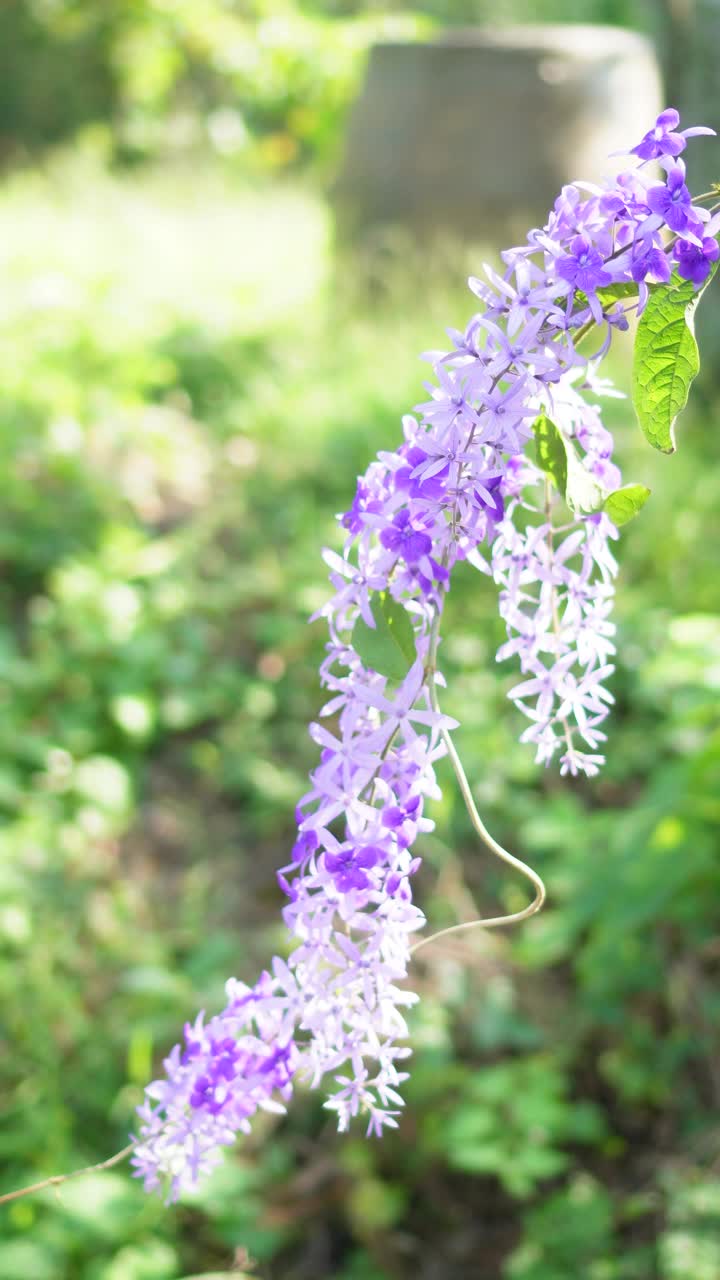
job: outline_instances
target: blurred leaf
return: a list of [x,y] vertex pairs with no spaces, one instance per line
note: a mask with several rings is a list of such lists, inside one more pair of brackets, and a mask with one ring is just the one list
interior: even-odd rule
[[94,756],[84,761],[77,767],[74,778],[75,788],[80,795],[96,804],[102,809],[113,815],[125,815],[129,809],[131,798],[130,778],[127,771],[118,761],[106,756]]
[[57,1280],[58,1257],[51,1245],[39,1241],[19,1240],[5,1240],[0,1251],[0,1280],[39,1280]]
[[178,1261],[176,1252],[169,1244],[153,1238],[144,1238],[141,1243],[121,1249],[103,1271],[101,1280],[176,1280]]
[[348,1205],[350,1214],[357,1224],[360,1232],[387,1230],[397,1223],[406,1207],[407,1195],[402,1187],[375,1179],[365,1177],[358,1180],[351,1188]]
[[572,440],[568,439],[546,415],[541,415],[533,425],[537,463],[549,476],[574,513],[590,513],[601,509],[605,498],[605,491],[583,463]]
[[549,476],[559,493],[564,496],[566,492],[568,475],[567,458],[564,439],[559,430],[549,417],[543,414],[539,416],[533,424],[533,432],[535,439],[535,448],[537,464]]
[[563,1072],[549,1056],[539,1054],[486,1067],[468,1081],[451,1110],[438,1118],[433,1141],[441,1146],[452,1166],[473,1173],[492,1174],[500,1180],[511,1195],[524,1198],[531,1194],[537,1183],[564,1171],[570,1158],[558,1147],[566,1141],[593,1143],[605,1132],[600,1110],[592,1103],[570,1101],[566,1096],[567,1082]]
[[507,1280],[573,1280],[580,1274],[601,1276],[603,1272],[589,1269],[591,1264],[609,1257],[613,1244],[613,1207],[611,1197],[602,1185],[585,1175],[577,1175],[568,1186],[549,1196],[525,1215],[523,1221],[524,1230],[523,1245],[508,1259]]
[[631,484],[623,487],[610,493],[605,500],[603,509],[616,526],[622,526],[637,515],[649,497],[651,492],[646,486],[639,484]]
[[371,629],[361,617],[356,621],[352,634],[352,645],[364,666],[397,681],[403,680],[417,656],[415,646],[413,627],[407,611],[386,592],[379,592],[373,600],[371,606],[372,615],[375,621],[375,629]]
[[[70,1181],[63,1185],[61,1201],[62,1213],[74,1221],[74,1229],[103,1240],[121,1242],[132,1228],[142,1205],[143,1194],[139,1187],[122,1174],[111,1171],[103,1171],[96,1173],[89,1173],[76,1181]],[[44,1194],[49,1198],[54,1194],[50,1192]]]

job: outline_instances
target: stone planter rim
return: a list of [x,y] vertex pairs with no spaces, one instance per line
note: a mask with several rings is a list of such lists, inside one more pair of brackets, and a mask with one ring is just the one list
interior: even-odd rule
[[372,47],[372,51],[427,48],[455,50],[462,49],[478,49],[580,55],[587,54],[597,58],[598,53],[625,53],[652,50],[652,42],[642,33],[607,24],[593,24],[557,23],[500,26],[492,25],[463,26],[447,28],[427,38],[417,39],[380,38]]

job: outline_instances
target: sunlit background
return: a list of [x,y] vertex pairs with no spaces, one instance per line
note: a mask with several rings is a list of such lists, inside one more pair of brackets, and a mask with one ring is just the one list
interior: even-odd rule
[[[530,218],[551,160],[560,179],[609,120],[650,126],[658,100],[682,106],[688,123],[720,124],[720,5],[709,0],[550,0],[536,9],[528,0],[432,0],[414,7],[334,0],[5,0],[0,7],[0,544],[2,611],[0,635],[0,1191],[102,1159],[124,1145],[142,1089],[197,1008],[219,1009],[227,975],[251,980],[285,940],[274,876],[292,841],[294,807],[315,754],[305,726],[318,709],[323,627],[306,621],[327,590],[320,545],[339,545],[335,520],[374,451],[398,441],[400,415],[424,397],[418,353],[442,345],[447,324],[463,324],[474,308],[463,281],[501,247],[520,205],[522,150],[548,158],[523,196]],[[607,402],[625,478],[650,484],[652,500],[620,539],[620,647],[606,769],[598,780],[577,783],[535,766],[506,693],[515,677],[493,661],[502,633],[491,583],[460,571],[447,607],[447,710],[463,719],[457,738],[483,814],[499,838],[542,871],[551,897],[544,914],[510,935],[474,935],[427,950],[418,968],[409,1105],[399,1133],[378,1143],[335,1134],[319,1094],[299,1094],[286,1120],[266,1117],[202,1189],[171,1210],[141,1192],[124,1165],[0,1210],[0,1280],[174,1280],[207,1275],[292,1280],[716,1280],[720,1277],[720,908],[720,729],[718,301],[705,300],[706,364],[671,458],[651,453],[622,399]],[[487,57],[488,22],[512,25],[493,45],[492,73],[528,39],[514,28],[542,21],[614,24],[645,38],[613,80],[600,55],[607,32],[580,45],[593,75],[567,63],[570,29],[533,36],[543,111],[535,111],[526,76],[518,85],[517,144],[501,163],[484,159],[507,122],[483,76],[464,63],[467,115],[453,74],[420,74],[416,46],[443,40],[453,58]],[[434,926],[524,906],[524,891],[476,848],[449,774],[416,888]],[[720,145],[698,140],[697,182],[720,178]],[[388,153],[390,130],[395,148],[385,187],[367,160]],[[612,376],[627,390],[629,347],[614,358]],[[377,91],[360,97],[371,45],[373,62]],[[433,146],[411,128],[424,111]],[[465,131],[451,170],[454,122]]]

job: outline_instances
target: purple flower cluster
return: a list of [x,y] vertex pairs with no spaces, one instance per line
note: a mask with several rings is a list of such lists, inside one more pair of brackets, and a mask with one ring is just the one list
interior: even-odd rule
[[184,1048],[177,1044],[164,1062],[165,1078],[149,1084],[138,1114],[142,1125],[133,1157],[137,1172],[142,1173],[147,1191],[166,1186],[168,1199],[175,1199],[184,1186],[191,1185],[220,1162],[222,1148],[235,1142],[238,1132],[249,1133],[251,1120],[257,1110],[281,1112],[291,1093],[298,1057],[294,1036],[299,999],[295,980],[282,960],[274,959],[273,974],[263,973],[253,989],[231,978],[226,985],[227,1006],[206,1024],[202,1012],[192,1025],[186,1023]]
[[[492,574],[500,589],[499,608],[508,630],[508,641],[498,650],[497,659],[518,658],[525,679],[511,689],[509,696],[531,721],[520,740],[535,744],[537,761],[547,763],[559,750],[561,773],[596,775],[604,757],[578,748],[577,738],[594,750],[605,738],[600,726],[613,699],[601,682],[612,673],[614,625],[610,618],[617,565],[608,543],[618,534],[605,513],[581,516],[557,529],[547,497],[538,522],[538,507],[522,495],[547,484],[537,465],[523,458],[516,475],[517,496],[511,497],[492,549]],[[620,473],[611,460],[612,438],[601,424],[598,407],[588,405],[568,381],[555,386],[552,412],[568,438],[582,451],[583,467],[608,492],[620,486]]]
[[[503,253],[504,271],[469,281],[483,308],[462,331],[450,330],[451,350],[426,355],[435,373],[424,402],[403,420],[403,442],[372,461],[340,523],[347,536],[342,553],[325,551],[333,594],[321,611],[330,635],[320,675],[329,696],[310,732],[320,756],[297,810],[298,834],[290,863],[279,872],[291,949],[251,990],[231,979],[226,1009],[206,1025],[200,1017],[165,1062],[165,1078],[148,1087],[133,1162],[149,1189],[168,1179],[171,1197],[216,1163],[222,1148],[248,1127],[256,1110],[282,1110],[297,1078],[314,1086],[331,1079],[328,1106],[342,1130],[361,1113],[371,1134],[396,1125],[408,1048],[405,1012],[417,997],[405,987],[412,935],[425,923],[410,888],[419,861],[411,852],[418,834],[433,829],[424,807],[438,792],[433,768],[445,751],[443,736],[455,724],[438,710],[434,690],[440,618],[453,566],[461,558],[494,577],[508,637],[497,658],[516,657],[523,677],[509,695],[530,722],[523,735],[545,764],[557,756],[562,772],[595,774],[601,764],[602,725],[612,698],[604,683],[612,671],[613,524],[599,507],[620,479],[598,408],[580,393],[604,391],[594,372],[617,330],[627,327],[626,311],[644,306],[651,285],[670,279],[673,264],[681,276],[701,285],[718,254],[714,223],[689,195],[680,153],[695,130],[677,131],[678,113],[666,110],[634,151],[635,166],[605,186],[565,186],[544,228],[531,232],[525,245]],[[382,626],[384,602],[405,611],[414,652],[400,681],[373,667],[363,635]],[[550,417],[567,450],[568,480],[594,499],[564,503],[528,447],[539,415]],[[591,329],[600,330],[600,345],[588,355],[579,345]],[[612,287],[636,284],[636,298]]]

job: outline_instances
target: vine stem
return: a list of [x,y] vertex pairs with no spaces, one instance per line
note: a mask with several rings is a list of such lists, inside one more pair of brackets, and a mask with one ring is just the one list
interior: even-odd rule
[[[535,895],[531,903],[520,911],[496,917],[481,918],[452,925],[421,939],[412,946],[409,953],[411,957],[422,948],[439,939],[475,928],[491,929],[519,923],[537,913],[542,907],[546,899],[546,890],[543,880],[534,869],[505,849],[489,832],[478,811],[467,776],[450,734],[446,729],[441,728],[440,732],[474,831],[489,851],[500,860],[527,879],[535,889]],[[432,711],[441,714],[436,685],[436,661],[441,613],[440,605],[436,605],[429,641],[428,656],[425,669],[427,690]]]
[[50,1187],[56,1188],[70,1179],[96,1172],[104,1171],[125,1160],[134,1149],[135,1144],[132,1143],[104,1161],[61,1175],[55,1175],[15,1191],[0,1195],[0,1205],[40,1191]]
[[[477,919],[452,925],[421,939],[410,948],[411,957],[422,948],[439,939],[476,928],[491,929],[515,924],[531,917],[543,907],[547,895],[543,880],[534,869],[504,848],[489,832],[478,811],[466,773],[449,732],[441,728],[440,734],[449,758],[474,831],[485,846],[496,857],[528,880],[535,890],[535,896],[528,906],[519,911],[501,916]],[[441,613],[440,605],[436,605],[429,641],[428,656],[425,669],[428,694],[432,710],[440,714],[440,709],[436,686],[436,661]],[[579,327],[573,338],[576,343],[583,340],[597,324],[592,317]],[[558,631],[557,604],[553,599],[555,631]],[[457,507],[454,507],[452,524],[454,533]],[[568,725],[564,721],[565,731],[571,745]],[[548,498],[546,481],[546,510]],[[616,250],[612,257],[623,251]]]
[[[457,780],[460,791],[474,830],[483,843],[495,856],[521,874],[533,885],[536,892],[532,902],[522,910],[501,916],[489,918],[480,918],[450,926],[419,940],[410,950],[411,957],[422,948],[439,939],[461,932],[476,928],[490,929],[519,923],[537,913],[542,907],[546,898],[545,886],[537,871],[509,852],[495,840],[482,821],[473,797],[471,788],[459,756],[449,733],[441,728],[441,735]],[[440,711],[434,680],[428,686],[433,711]]]

